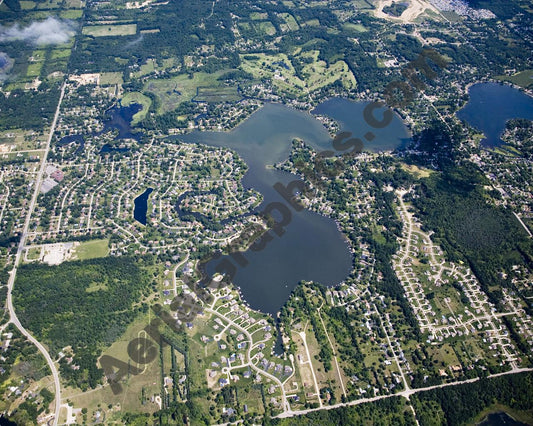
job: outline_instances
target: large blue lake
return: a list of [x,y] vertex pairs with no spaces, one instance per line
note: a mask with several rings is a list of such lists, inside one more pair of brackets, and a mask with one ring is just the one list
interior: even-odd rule
[[[247,251],[244,255],[249,263],[243,268],[230,259],[238,267],[234,281],[252,308],[275,314],[286,301],[294,287],[302,280],[315,281],[330,286],[342,282],[349,274],[352,268],[352,258],[347,242],[333,220],[307,210],[297,212],[274,190],[273,185],[278,182],[285,185],[298,177],[267,167],[288,158],[293,138],[300,138],[318,150],[332,149],[330,136],[322,124],[311,114],[277,104],[267,104],[231,132],[194,132],[178,138],[183,141],[230,148],[236,151],[250,167],[243,179],[243,186],[253,188],[263,195],[264,201],[256,211],[262,211],[270,202],[280,202],[290,207],[292,218],[281,237],[275,236],[262,251]],[[354,136],[361,138],[371,130],[375,135],[375,139],[366,145],[365,149],[376,150],[389,150],[404,145],[409,139],[409,133],[398,116],[384,129],[374,129],[364,122],[363,111],[366,104],[361,102],[356,103],[342,99],[331,99],[318,107],[314,112],[329,116],[339,122],[341,130],[353,132]],[[207,269],[211,274],[219,260],[210,262]],[[375,115],[379,119],[379,110]]]
[[470,101],[462,109],[457,112],[457,117],[468,122],[472,126],[482,131],[485,136],[481,143],[483,147],[494,147],[502,145],[501,136],[504,130],[507,121],[514,118],[523,118],[533,120],[533,98],[518,90],[506,84],[490,83],[480,83],[472,86],[469,90]]

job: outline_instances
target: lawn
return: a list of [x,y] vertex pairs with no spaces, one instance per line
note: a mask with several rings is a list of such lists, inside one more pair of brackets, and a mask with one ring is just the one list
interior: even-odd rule
[[228,70],[222,70],[215,73],[210,74],[202,72],[194,73],[192,79],[186,74],[178,75],[169,79],[152,79],[148,80],[144,88],[145,91],[149,91],[157,96],[160,102],[159,114],[175,110],[180,103],[192,100],[197,94],[198,87],[204,89],[209,88],[217,88],[221,87],[221,82],[216,79]]
[[[125,411],[136,412],[154,412],[159,408],[157,404],[151,403],[149,398],[155,394],[160,394],[160,378],[159,355],[153,362],[149,363],[141,374],[129,376],[122,385],[122,393],[114,394],[108,385],[91,392],[81,393],[79,389],[64,387],[62,396],[71,401],[75,408],[87,408],[89,416],[96,410],[101,409],[105,420],[108,421],[119,416],[119,408]],[[146,337],[141,330],[149,323],[150,319],[147,314],[136,319],[126,330],[124,334],[103,353],[125,362],[129,360],[127,346],[130,341],[138,337]],[[145,404],[139,404],[143,390],[148,399]],[[159,350],[160,346],[154,345]]]
[[303,25],[306,26],[320,26],[320,21],[317,19],[310,19],[312,20],[305,21]]
[[71,50],[69,49],[54,49],[51,54],[50,60],[51,59],[56,59],[67,58],[70,56]]
[[20,1],[21,10],[30,10],[35,8],[36,4],[34,1],[25,1],[24,0]]
[[40,258],[41,252],[41,248],[39,247],[32,247],[27,250],[27,253],[26,258],[31,261],[32,260],[37,260]]
[[367,28],[360,24],[358,24],[348,23],[350,22],[343,24],[343,28],[346,30],[353,30],[359,32],[366,32],[368,31]]
[[255,20],[264,20],[268,18],[268,15],[265,11],[264,13],[260,12],[252,12],[250,15],[250,19]]
[[521,87],[526,88],[533,87],[533,69],[529,69],[515,74],[512,76],[498,76],[497,79],[504,81],[508,81]]
[[60,16],[61,18],[66,19],[74,20],[79,19],[82,17],[83,11],[80,9],[70,9],[72,10],[67,10],[61,11]]
[[99,240],[94,240],[83,242],[78,246],[74,249],[73,258],[75,259],[84,260],[102,257],[106,257],[109,252],[109,239],[103,239]]
[[430,176],[430,175],[434,172],[430,170],[422,167],[419,167],[415,165],[410,165],[403,163],[401,166],[403,170],[404,170],[413,175],[417,178],[425,178]]
[[95,37],[116,36],[121,36],[132,35],[136,34],[137,30],[137,24],[127,24],[125,25],[103,25],[87,26],[82,29],[82,34]]
[[280,15],[285,22],[286,26],[289,31],[294,31],[299,29],[299,26],[294,17],[294,16],[288,13],[280,13]]
[[35,77],[40,75],[40,72],[43,65],[43,62],[33,62],[35,63],[30,63],[28,66],[26,75],[29,77]]
[[238,92],[237,87],[227,87],[204,87],[198,88],[198,95],[194,98],[196,101],[211,102],[219,102],[238,101],[241,97]]
[[108,72],[104,73],[100,73],[100,85],[104,86],[111,85],[122,84],[123,82],[123,76],[121,72]]
[[273,24],[269,21],[265,21],[255,24],[254,26],[257,32],[258,32],[271,36],[275,34],[276,34],[276,30]]

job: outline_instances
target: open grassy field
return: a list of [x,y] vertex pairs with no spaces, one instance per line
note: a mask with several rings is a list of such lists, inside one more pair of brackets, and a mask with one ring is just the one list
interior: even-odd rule
[[262,22],[254,23],[254,27],[258,33],[262,33],[271,36],[275,34],[276,34],[276,30],[273,24],[269,21],[260,21]]
[[253,20],[264,20],[268,18],[268,14],[265,12],[252,12],[250,15],[250,19]]
[[153,73],[156,70],[157,66],[157,61],[154,59],[148,59],[146,63],[145,63],[140,67],[140,71],[135,73],[135,75],[140,77],[146,75]]
[[433,172],[432,170],[421,167],[414,165],[402,164],[402,169],[415,176],[418,178],[425,178],[430,176]]
[[118,72],[106,72],[100,74],[100,85],[105,86],[109,85],[122,84],[123,82],[123,77],[122,73]]
[[41,254],[41,248],[39,247],[32,247],[27,250],[26,258],[29,260],[37,260],[40,258]]
[[32,150],[39,149],[46,139],[46,135],[41,134],[37,134],[36,132],[25,130],[14,129],[12,130],[0,132],[0,144],[4,144],[9,146],[9,150],[13,146],[12,151],[23,150]]
[[[295,366],[297,367],[301,380],[300,384],[301,388],[304,393],[307,402],[318,402],[318,398],[316,395],[315,397],[316,391],[314,384],[311,366],[307,361],[308,361],[303,341],[298,333],[292,332],[292,337],[297,349],[295,360]],[[303,363],[299,362],[303,360]]]
[[145,91],[148,91],[156,95],[160,101],[160,106],[159,113],[163,113],[173,111],[180,103],[192,100],[197,94],[197,89],[201,87],[204,91],[208,88],[218,88],[222,87],[221,82],[216,79],[226,71],[221,71],[210,74],[201,72],[195,73],[191,79],[187,74],[183,74],[167,79],[152,79],[148,80],[144,88]]
[[27,1],[23,0],[19,2],[22,10],[31,10],[35,8],[36,4],[34,1]]
[[241,97],[238,92],[237,87],[230,87],[225,86],[221,87],[198,87],[198,93],[194,100],[204,102],[225,102],[238,101]]
[[367,32],[368,30],[367,28],[360,24],[355,24],[348,22],[343,24],[343,28],[347,30],[353,30],[359,32]]
[[80,9],[71,9],[69,10],[65,10],[61,11],[60,16],[61,18],[66,19],[74,20],[78,19],[82,17],[83,11]]
[[283,31],[294,31],[299,29],[299,26],[293,15],[289,13],[280,13],[279,16],[283,19],[285,23],[282,26]]
[[[122,404],[122,409],[126,411],[143,412],[152,412],[157,410],[158,406],[148,400],[146,404],[139,404],[143,387],[145,395],[149,398],[151,395],[160,394],[161,386],[159,359],[158,355],[155,360],[147,364],[137,364],[130,360],[133,366],[143,369],[142,373],[135,375],[131,375],[126,379],[126,383],[122,385],[123,391],[116,395],[110,396],[106,399],[100,399],[100,401],[118,402]],[[131,324],[123,335],[103,353],[125,362],[129,361],[128,349],[128,345],[133,339],[140,338],[146,338],[152,341],[143,329],[149,324],[151,319],[153,319],[153,315],[148,314],[141,316]],[[154,346],[159,351],[159,346],[154,342]],[[103,389],[110,391],[109,386]]]
[[67,58],[70,56],[71,50],[69,49],[54,49],[51,53],[50,59],[60,59]]
[[515,74],[511,76],[498,76],[497,79],[504,81],[508,81],[521,87],[525,88],[529,88],[533,87],[533,69],[529,69]]
[[307,344],[311,357],[311,363],[312,363],[319,389],[326,387],[331,387],[339,398],[341,394],[340,385],[336,379],[336,375],[333,370],[334,366],[332,360],[332,368],[326,373],[323,363],[314,357],[319,354],[321,348],[315,336],[315,332],[308,328],[306,331],[306,338]]
[[78,246],[74,249],[73,256],[74,259],[84,260],[102,257],[106,257],[109,252],[109,239],[103,239],[99,240],[94,240],[83,242]]
[[46,53],[46,51],[41,49],[38,49],[33,51],[30,60],[30,62],[44,61]]
[[317,19],[310,19],[312,20],[308,20],[303,23],[302,26],[320,26],[320,21]]
[[65,2],[68,8],[75,9],[81,9],[83,5],[83,0],[66,0]]
[[374,8],[372,0],[352,0],[351,2],[357,10],[358,9],[374,9]]
[[121,100],[121,106],[128,106],[135,103],[142,105],[142,109],[138,112],[132,117],[132,125],[135,125],[141,121],[145,118],[152,103],[150,98],[138,92],[129,92],[125,93]]
[[57,9],[61,7],[61,0],[48,0],[50,1],[42,2],[36,2],[36,8],[40,10],[44,10]]
[[82,34],[95,37],[116,36],[121,36],[132,35],[136,34],[137,30],[137,24],[127,24],[125,25],[105,25],[85,26],[82,30]]

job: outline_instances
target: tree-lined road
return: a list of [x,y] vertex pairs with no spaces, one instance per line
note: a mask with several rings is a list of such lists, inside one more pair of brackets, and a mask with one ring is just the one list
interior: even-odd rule
[[57,426],[59,418],[61,401],[61,392],[59,374],[53,360],[44,346],[37,340],[23,327],[18,318],[14,309],[12,299],[12,292],[16,277],[17,269],[23,254],[28,234],[31,219],[39,193],[44,174],[52,138],[54,133],[66,87],[66,83],[63,83],[58,103],[44,152],[39,171],[36,177],[34,190],[28,210],[14,262],[14,266],[9,274],[7,298],[7,307],[9,312],[10,318],[9,322],[16,326],[19,331],[32,343],[35,345],[45,358],[50,369],[53,377],[55,389],[55,404],[53,426]]

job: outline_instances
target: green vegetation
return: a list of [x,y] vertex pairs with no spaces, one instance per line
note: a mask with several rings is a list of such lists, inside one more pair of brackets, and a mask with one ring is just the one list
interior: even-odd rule
[[82,260],[86,260],[96,258],[104,257],[108,255],[109,251],[109,239],[103,239],[99,240],[95,240],[85,241],[78,246],[74,248],[73,257],[75,259]]
[[451,426],[469,424],[484,410],[496,404],[500,404],[505,411],[507,406],[513,410],[520,410],[525,415],[524,419],[529,423],[533,420],[533,374],[528,373],[504,376],[490,379],[483,379],[477,382],[427,391],[413,395],[412,400],[421,426],[440,424],[446,424]]
[[412,201],[417,208],[421,219],[427,228],[435,231],[435,240],[446,250],[447,258],[453,261],[467,261],[492,301],[497,304],[501,299],[501,287],[514,288],[509,279],[504,278],[502,272],[511,270],[513,266],[531,262],[532,243],[523,229],[514,216],[509,211],[489,203],[483,186],[485,179],[476,167],[466,165],[461,167],[450,167],[441,175],[437,175],[424,179]]
[[[453,26],[426,12],[424,24],[374,19],[375,0],[250,2],[245,0],[160,1],[140,8],[115,2],[5,0],[0,6],[3,26],[24,29],[51,16],[78,21],[71,26],[73,35],[60,45],[2,38],[0,49],[12,59],[0,92],[3,181],[0,239],[3,264],[15,253],[39,159],[57,106],[60,85],[65,77],[98,72],[99,84],[79,85],[69,80],[48,160],[62,169],[65,181],[45,195],[40,195],[30,221],[29,264],[20,267],[13,293],[18,315],[25,326],[50,349],[54,359],[61,350],[60,371],[76,407],[91,408],[92,419],[84,412],[83,424],[93,422],[96,409],[106,413],[103,423],[148,424],[211,424],[244,419],[245,424],[273,424],[414,424],[407,401],[390,395],[404,387],[393,355],[400,355],[408,386],[418,388],[469,377],[479,377],[509,368],[480,328],[429,343],[392,265],[403,232],[394,189],[415,189],[406,201],[446,253],[435,255],[438,262],[447,258],[473,270],[498,310],[531,311],[530,277],[533,247],[510,211],[525,212],[517,197],[530,201],[528,185],[509,198],[490,188],[491,182],[465,159],[480,152],[465,137],[452,114],[466,100],[462,89],[474,81],[496,77],[527,88],[533,88],[529,38],[519,36],[532,27],[530,2],[523,0],[468,0],[473,7],[489,7],[499,19],[463,19],[451,12],[448,16],[459,23]],[[300,398],[289,401],[293,410],[330,404],[376,395],[391,396],[372,404],[312,413],[302,418],[271,420],[279,412],[281,391],[244,374],[244,367],[231,372],[241,379],[218,387],[222,349],[211,339],[217,331],[203,314],[185,336],[166,333],[158,358],[140,374],[123,379],[124,395],[115,396],[108,385],[89,394],[79,392],[102,382],[96,360],[102,351],[124,361],[129,340],[141,334],[149,303],[170,303],[173,293],[171,272],[187,251],[191,263],[209,249],[219,247],[245,224],[238,221],[227,226],[216,220],[240,215],[245,192],[239,180],[247,167],[240,161],[230,161],[222,149],[214,155],[198,145],[176,150],[162,138],[190,127],[228,130],[266,101],[289,103],[305,111],[334,95],[367,100],[381,98],[388,83],[406,78],[423,83],[424,96],[398,112],[412,124],[418,154],[405,154],[409,166],[385,155],[370,159],[326,160],[319,165],[312,151],[295,154],[291,166],[314,184],[316,199],[309,207],[336,220],[354,252],[353,272],[339,288],[327,289],[317,284],[300,284],[279,317],[292,354],[304,355],[304,340],[311,353],[310,362],[297,363],[284,391]],[[486,382],[412,396],[421,424],[436,422],[455,424],[497,404],[528,410],[523,398],[531,399],[531,376],[521,376],[522,384],[496,382],[509,393],[523,392],[511,401]],[[512,120],[506,128],[506,148],[478,156],[483,163],[492,154],[519,184],[531,182],[532,123]],[[48,373],[41,357],[15,332],[0,389],[38,380]],[[435,308],[437,322],[444,311],[465,315],[469,296],[457,280],[432,289],[423,275],[419,288],[433,307],[445,296],[449,309]],[[115,140],[116,131],[100,133],[106,111],[116,105],[143,105],[131,123],[141,130],[139,140]],[[41,242],[85,241],[73,251],[78,260],[53,267],[37,264]],[[131,220],[131,195],[140,189],[137,182],[152,182],[155,205],[149,205],[150,225],[140,230]],[[430,45],[451,62],[435,79],[420,70],[409,76],[404,67]],[[517,315],[502,317],[502,330],[516,345],[524,367],[531,351]],[[31,424],[52,396],[44,390],[20,404],[14,414],[19,424]],[[413,272],[430,273],[422,242],[414,243]],[[188,188],[193,193],[183,211],[205,214],[177,219],[174,209],[178,195]],[[65,135],[84,135],[86,145],[55,143]],[[236,337],[224,332],[225,356],[237,350]],[[249,229],[234,244],[245,246],[263,231]],[[382,9],[392,16],[400,16],[407,5],[397,2]],[[501,300],[504,287],[517,296],[519,308]],[[125,149],[96,155],[104,144]],[[176,385],[164,390],[164,377],[171,377]],[[178,293],[186,276],[178,269]],[[161,396],[162,410],[156,412],[155,395]],[[219,307],[224,316],[234,311],[229,305]],[[216,189],[213,199],[197,194]],[[467,392],[484,394],[477,403]],[[236,413],[226,416],[221,410],[233,407]],[[329,131],[337,131],[336,124],[326,121]],[[316,374],[318,396],[310,380]],[[0,412],[10,408],[10,404],[0,403]],[[99,407],[109,401],[120,407]],[[252,311],[255,321],[265,317]],[[133,252],[134,257],[113,256]],[[0,296],[5,301],[5,284]]]
[[504,81],[508,81],[521,87],[525,88],[529,88],[533,87],[533,70],[525,70],[510,76],[498,76],[497,79]]
[[[3,358],[0,362],[0,410],[7,410],[12,402],[18,397],[12,392],[8,388],[13,386],[23,390],[27,389],[30,385],[34,385],[50,373],[49,369],[43,357],[34,345],[27,341],[13,325],[9,325],[4,331],[4,333],[13,333],[12,337],[9,341],[9,346],[8,350],[3,350]],[[20,424],[26,424],[38,415],[46,410],[53,397],[50,400],[50,392],[46,389],[40,392],[42,397],[38,397],[19,406],[12,418]]]
[[0,109],[2,112],[2,119],[0,122],[0,130],[12,129],[14,128],[25,129],[42,130],[47,122],[51,122],[53,115],[55,112],[59,95],[59,87],[56,85],[50,85],[46,83],[42,83],[38,91],[24,91],[20,89],[13,90],[7,98],[4,93],[0,93]]
[[18,273],[13,295],[21,322],[39,339],[47,343],[52,352],[57,353],[67,346],[73,347],[75,364],[80,365],[80,370],[74,370],[65,365],[62,369],[65,378],[74,385],[84,388],[88,386],[94,387],[101,380],[101,374],[96,367],[96,359],[101,349],[115,341],[123,332],[126,326],[133,320],[140,310],[139,299],[149,291],[150,277],[146,270],[151,264],[153,260],[149,258],[108,257],[83,261],[66,262],[58,266],[49,266],[35,263],[22,265]]
[[353,30],[359,32],[364,32],[368,31],[364,26],[360,24],[346,23],[342,27],[348,30]]
[[142,109],[133,116],[131,123],[133,126],[144,120],[149,110],[152,103],[150,98],[138,92],[126,92],[120,102],[122,106],[126,107],[134,104],[138,104],[142,106]]
[[411,411],[403,398],[398,397],[394,397],[366,404],[362,404],[350,407],[343,407],[338,409],[312,412],[303,416],[285,419],[275,419],[265,422],[266,425],[285,426],[316,425],[347,425],[370,424],[396,425],[401,426],[415,425],[416,423]]
[[109,85],[122,84],[123,82],[123,74],[119,72],[108,72],[104,73],[100,73],[100,85],[105,86]]
[[213,88],[205,87],[199,87],[197,90],[197,94],[194,99],[194,101],[201,102],[213,103],[224,102],[234,102],[242,99],[236,87],[211,87]]
[[392,5],[388,6],[386,6],[382,9],[384,13],[388,14],[392,16],[397,17],[401,16],[404,11],[408,8],[408,4],[406,3],[393,3]]
[[170,79],[158,79],[148,80],[144,88],[145,92],[153,93],[157,98],[159,106],[157,112],[162,113],[173,111],[177,108],[180,103],[191,101],[197,95],[200,88],[206,92],[209,90],[216,90],[222,86],[222,83],[217,79],[224,73],[218,72],[211,74],[200,72],[190,75],[181,74]]
[[124,36],[136,34],[137,30],[137,24],[128,24],[126,25],[108,25],[86,26],[83,27],[82,32],[85,35],[96,37],[119,36]]

